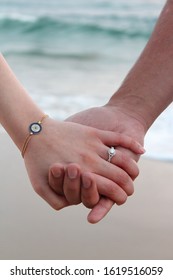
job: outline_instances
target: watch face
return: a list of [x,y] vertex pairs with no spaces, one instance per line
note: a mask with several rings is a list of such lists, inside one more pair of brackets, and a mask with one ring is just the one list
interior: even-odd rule
[[36,134],[40,132],[42,128],[40,124],[38,123],[32,123],[29,128],[30,128],[30,131],[34,134]]

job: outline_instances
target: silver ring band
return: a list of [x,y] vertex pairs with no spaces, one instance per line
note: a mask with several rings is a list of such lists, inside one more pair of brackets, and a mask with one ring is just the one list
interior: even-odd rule
[[108,162],[111,162],[111,160],[116,153],[116,151],[114,147],[111,147],[108,151]]

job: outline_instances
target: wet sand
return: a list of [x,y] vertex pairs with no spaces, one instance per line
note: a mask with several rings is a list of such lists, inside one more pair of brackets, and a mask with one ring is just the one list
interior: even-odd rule
[[0,151],[1,157],[0,172],[1,176],[0,191],[0,259],[57,259],[61,260],[68,259],[130,259],[173,259],[173,224],[172,220],[173,206],[173,164],[171,163],[145,159],[141,159],[140,164],[140,175],[135,182],[135,194],[129,198],[126,204],[120,207],[115,206],[103,221],[95,225],[89,224],[86,219],[88,210],[82,206],[73,206],[57,212],[51,209],[33,190],[27,177],[23,161],[19,153],[9,138],[4,134],[0,134]]

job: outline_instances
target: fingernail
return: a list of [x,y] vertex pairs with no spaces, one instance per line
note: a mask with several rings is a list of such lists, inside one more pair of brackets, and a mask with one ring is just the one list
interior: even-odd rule
[[146,151],[143,146],[142,147],[139,143],[139,150],[141,153],[145,153]]
[[91,187],[91,180],[89,178],[85,177],[84,176],[82,180],[83,184],[83,187],[87,189]]
[[52,173],[55,178],[60,178],[62,174],[61,170],[57,169],[59,170],[51,170]]
[[71,168],[67,170],[68,177],[71,179],[73,179],[77,178],[78,172],[76,169]]

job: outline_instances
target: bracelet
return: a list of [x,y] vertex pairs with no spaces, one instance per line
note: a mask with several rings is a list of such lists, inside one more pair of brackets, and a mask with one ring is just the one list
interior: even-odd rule
[[28,144],[30,140],[33,135],[38,134],[40,133],[42,129],[42,125],[41,125],[43,121],[47,116],[48,118],[48,115],[43,115],[43,116],[40,121],[36,122],[30,124],[29,129],[30,133],[29,134],[26,138],[23,145],[21,153],[23,158],[24,158],[24,155],[26,151]]

